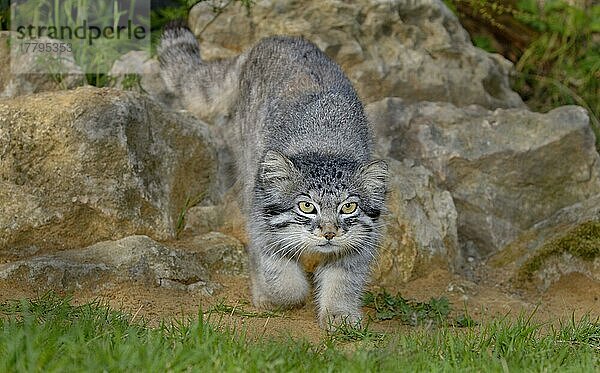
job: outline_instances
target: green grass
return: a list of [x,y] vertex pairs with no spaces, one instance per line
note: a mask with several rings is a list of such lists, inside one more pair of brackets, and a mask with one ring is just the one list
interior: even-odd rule
[[70,301],[50,294],[38,299],[11,302],[0,305],[0,372],[105,371],[109,372],[132,371],[156,372],[203,371],[347,371],[351,372],[386,371],[530,371],[593,372],[600,368],[600,324],[587,318],[578,321],[572,320],[555,329],[537,324],[525,317],[492,320],[471,328],[456,329],[449,327],[426,330],[419,328],[384,334],[376,333],[359,338],[359,343],[325,337],[321,343],[309,343],[298,336],[274,340],[247,337],[243,332],[216,326],[200,312],[198,319],[178,322],[152,327],[125,314],[113,310],[97,302],[74,306]]
[[243,305],[230,305],[226,304],[224,300],[222,300],[205,312],[210,315],[215,314],[219,314],[233,316],[237,316],[247,318],[281,318],[286,317],[284,313],[277,311],[248,311],[244,309]]
[[180,234],[181,234],[185,227],[185,221],[187,213],[189,209],[196,206],[203,201],[206,193],[202,192],[194,197],[187,196],[185,202],[183,207],[182,207],[178,216],[175,228],[176,234],[176,238],[179,238]]

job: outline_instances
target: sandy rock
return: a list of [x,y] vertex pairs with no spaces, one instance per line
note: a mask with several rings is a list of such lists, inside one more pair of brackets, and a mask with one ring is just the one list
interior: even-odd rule
[[376,128],[379,154],[396,159],[411,159],[433,171],[437,184],[451,193],[458,212],[458,232],[463,255],[481,258],[499,250],[519,236],[522,232],[547,219],[562,209],[579,204],[600,193],[600,161],[594,145],[595,141],[586,111],[580,107],[570,106],[555,109],[546,114],[535,113],[520,109],[500,109],[489,111],[479,106],[458,108],[451,104],[426,102],[409,104],[395,98],[388,98],[367,106],[370,117]]
[[146,236],[129,236],[117,241],[109,241],[101,242],[85,248],[64,251],[0,265],[0,279],[25,283],[43,289],[72,290],[82,288],[94,289],[125,281],[134,281],[147,285],[190,290],[203,289],[211,293],[214,287],[209,281],[209,276],[207,271],[195,255],[165,247]]
[[386,287],[394,286],[407,281],[419,271],[425,270],[430,264],[441,264],[447,268],[452,268],[457,260],[458,244],[456,224],[457,214],[450,193],[436,187],[431,172],[420,166],[416,166],[407,161],[403,163],[395,160],[388,161],[390,170],[390,191],[388,197],[389,212],[386,218],[386,231],[374,269],[373,282]]
[[244,245],[235,238],[219,232],[211,232],[193,238],[192,243],[195,248],[194,252],[198,255],[206,266],[212,272],[229,275],[248,275],[248,257]]
[[[324,1],[256,1],[249,11],[235,2],[217,1],[200,2],[190,12],[189,25],[201,41],[201,52],[206,59],[222,58],[237,55],[264,37],[278,34],[301,35],[311,40],[340,64],[365,102],[372,102],[387,96],[397,96],[416,101],[448,101],[457,105],[478,104],[491,108],[524,106],[520,97],[510,89],[508,74],[513,66],[500,56],[489,54],[473,46],[467,33],[453,14],[438,0],[405,1],[401,0],[385,1],[360,0],[351,2],[330,0]],[[227,4],[215,20],[214,6],[222,7]]]
[[[75,64],[73,56],[70,52],[59,53],[21,53],[17,47],[13,46],[15,53],[11,54],[10,40],[12,35],[19,35],[8,31],[0,31],[0,97],[12,97],[27,94],[48,91],[66,90],[86,84],[85,76],[80,67]],[[42,37],[34,41],[41,43],[51,42],[55,45],[59,45],[57,40]],[[48,74],[50,69],[53,74]]]
[[221,205],[211,205],[209,206],[196,206],[189,209],[185,216],[185,223],[184,232],[194,235],[200,235],[219,230],[219,228],[223,226],[224,222],[223,209],[225,208]]
[[173,237],[177,220],[188,199],[207,194],[214,174],[215,156],[205,125],[189,115],[166,112],[159,106],[136,93],[107,89],[82,88],[72,91],[46,93],[0,101],[0,249],[35,246],[51,250],[83,247],[101,240],[114,239],[134,234],[145,234],[161,240]]

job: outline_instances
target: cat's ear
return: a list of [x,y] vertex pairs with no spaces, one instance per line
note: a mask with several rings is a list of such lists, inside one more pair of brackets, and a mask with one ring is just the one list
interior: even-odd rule
[[385,194],[389,177],[388,172],[388,166],[386,161],[382,160],[376,160],[360,167],[359,168],[357,174],[360,187],[368,193],[378,193]]
[[286,156],[276,151],[271,150],[267,151],[261,164],[260,177],[259,175],[260,181],[274,183],[292,180],[298,175],[298,171],[291,161]]

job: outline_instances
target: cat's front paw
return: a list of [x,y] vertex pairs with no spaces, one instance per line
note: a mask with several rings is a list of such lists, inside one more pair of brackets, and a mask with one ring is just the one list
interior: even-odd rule
[[300,307],[305,303],[308,291],[308,287],[292,288],[280,293],[267,291],[257,286],[253,286],[252,293],[253,305],[258,308],[267,310],[280,309],[290,309]]
[[257,308],[266,310],[285,309],[289,309],[298,308],[303,306],[305,302],[304,298],[292,299],[279,299],[275,300],[267,296],[261,295],[262,294],[256,295],[256,293],[253,297],[253,305]]
[[362,316],[360,312],[346,313],[337,313],[321,312],[319,315],[319,321],[320,327],[328,331],[336,331],[338,328],[343,327],[360,328],[362,324]]

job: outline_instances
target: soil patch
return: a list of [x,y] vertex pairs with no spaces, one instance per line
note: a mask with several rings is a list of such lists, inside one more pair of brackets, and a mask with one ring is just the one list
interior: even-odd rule
[[[144,286],[140,284],[123,284],[93,292],[83,290],[75,291],[72,295],[76,304],[98,299],[131,314],[137,319],[143,319],[155,326],[162,320],[178,320],[197,317],[199,312],[205,312],[211,323],[227,328],[246,330],[249,337],[303,338],[315,342],[320,341],[325,333],[318,327],[313,302],[309,301],[303,308],[271,313],[266,313],[256,309],[251,305],[247,278],[220,275],[213,279],[223,286],[212,295],[199,291],[193,292]],[[517,317],[522,312],[529,314],[535,311],[534,319],[541,321],[567,320],[574,316],[577,320],[587,313],[594,319],[600,317],[600,283],[580,274],[569,274],[554,284],[545,293],[523,292],[511,292],[501,283],[476,283],[443,270],[434,270],[425,276],[411,281],[394,289],[386,289],[390,294],[400,292],[403,297],[420,301],[427,301],[432,297],[445,297],[449,299],[456,314],[466,311],[475,321],[481,321],[497,316]],[[37,290],[0,280],[0,301],[41,295]],[[372,329],[387,332],[407,330],[407,326],[388,321],[370,323]],[[220,312],[206,312],[219,307]],[[367,315],[372,315],[371,310],[365,309]],[[371,290],[378,291],[377,286],[372,286]]]

